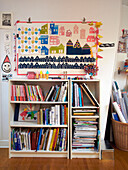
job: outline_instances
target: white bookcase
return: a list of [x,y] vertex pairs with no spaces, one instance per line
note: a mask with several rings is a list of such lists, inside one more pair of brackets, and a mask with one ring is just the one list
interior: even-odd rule
[[[57,79],[57,80],[52,79],[54,80],[32,79],[34,80],[28,79],[13,79],[9,81],[9,155],[10,159],[12,157],[67,157],[69,160],[69,80],[61,80]],[[19,151],[11,149],[11,129],[14,128],[57,128],[57,127],[61,128],[65,128],[68,130],[67,145],[67,151],[50,151],[38,150],[40,151],[32,150],[19,150]],[[14,121],[14,115],[15,105],[16,103],[25,104],[34,104],[39,105],[43,107],[53,106],[58,105],[64,105],[68,106],[68,124],[66,125],[49,125],[37,124],[37,122],[26,122]],[[25,82],[28,85],[38,85],[42,88],[44,93],[46,94],[52,85],[61,85],[62,82],[67,82],[68,86],[68,101],[66,102],[54,102],[48,101],[50,102],[34,101],[11,101],[11,85],[24,85]]]
[[[101,143],[100,134],[99,137],[99,147],[98,151],[96,148],[94,151],[87,151],[89,150],[84,151],[75,149],[73,151],[73,145],[74,127],[73,123],[75,119],[75,118],[79,118],[84,119],[84,118],[93,119],[97,119],[95,120],[99,123],[96,125],[98,130],[100,131],[100,81],[95,79],[91,80],[71,80],[70,83],[70,158],[97,158],[101,159]],[[92,105],[88,99],[87,96],[83,98],[84,102],[84,106],[80,107],[81,106],[74,106],[72,102],[73,102],[73,97],[76,97],[74,96],[73,95],[73,89],[74,83],[77,83],[79,85],[85,83],[88,87],[92,93],[95,97],[95,98],[98,102],[99,105]],[[87,110],[91,109],[96,110],[96,113],[94,115],[90,116],[73,115],[73,111],[76,110],[81,110],[83,109],[87,109]],[[98,141],[95,141],[95,145],[97,142]],[[96,146],[97,148],[97,145]]]

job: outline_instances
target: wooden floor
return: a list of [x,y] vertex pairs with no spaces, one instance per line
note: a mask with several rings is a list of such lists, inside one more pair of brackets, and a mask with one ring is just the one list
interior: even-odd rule
[[0,149],[0,170],[67,170],[65,169],[72,170],[114,170],[128,170],[128,152],[120,151],[122,150],[115,149],[115,160],[108,160],[90,159],[83,159],[83,158],[68,160],[65,158],[13,158],[9,159],[8,156],[8,149]]

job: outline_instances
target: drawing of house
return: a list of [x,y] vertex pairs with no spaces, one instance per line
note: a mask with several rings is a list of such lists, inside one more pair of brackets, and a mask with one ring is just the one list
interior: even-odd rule
[[86,55],[84,54],[88,55],[86,54],[90,55],[90,48],[88,44],[85,44],[82,48],[78,40],[76,42],[74,46],[73,45],[72,41],[70,39],[67,43],[66,50],[66,55]]
[[95,37],[94,36],[90,36],[90,34],[87,38],[87,42],[95,42]]
[[80,39],[85,39],[85,29],[81,29],[80,32]]
[[76,24],[73,29],[74,29],[74,34],[78,34],[78,32],[79,28]]
[[48,35],[41,35],[39,39],[41,42],[41,44],[48,44]]
[[46,46],[42,46],[41,50],[41,54],[46,55],[48,55],[49,50],[48,49]]
[[59,29],[59,34],[60,36],[65,35],[65,30],[64,26],[61,26]]
[[50,47],[50,53],[53,54],[60,54],[64,53],[64,46],[65,45],[61,44],[58,46],[54,46]]
[[51,23],[50,26],[51,34],[58,34],[58,25],[55,25],[55,23]]
[[50,45],[59,45],[60,43],[59,36],[50,36]]
[[90,35],[91,33],[95,33],[95,29],[92,27],[90,27],[89,31]]
[[66,31],[66,37],[71,37],[72,35],[72,33],[70,29]]
[[48,24],[46,24],[42,26],[40,32],[40,34],[48,34]]

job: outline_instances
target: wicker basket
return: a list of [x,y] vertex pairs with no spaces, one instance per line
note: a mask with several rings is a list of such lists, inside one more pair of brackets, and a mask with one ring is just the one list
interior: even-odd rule
[[116,147],[122,150],[127,151],[128,151],[128,123],[121,123],[123,122],[116,121],[112,119],[112,123],[114,138]]

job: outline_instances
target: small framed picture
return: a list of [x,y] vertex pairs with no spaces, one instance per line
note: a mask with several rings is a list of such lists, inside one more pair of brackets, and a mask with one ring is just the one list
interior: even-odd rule
[[12,28],[13,24],[13,14],[10,12],[1,12],[1,20],[0,18],[1,23],[0,24],[1,28],[8,28],[6,29],[11,28]]
[[126,53],[126,43],[124,42],[119,41],[118,46],[118,53]]

